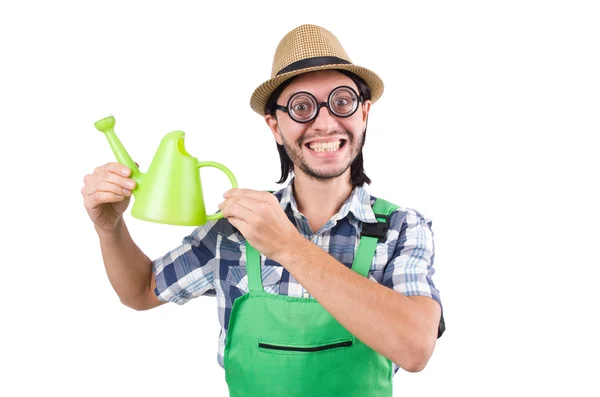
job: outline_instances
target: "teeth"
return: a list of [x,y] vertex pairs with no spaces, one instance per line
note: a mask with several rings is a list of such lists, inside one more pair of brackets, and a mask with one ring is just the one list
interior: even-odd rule
[[341,144],[341,140],[336,140],[338,141],[323,143],[313,143],[309,144],[310,149],[317,152],[332,152],[338,150]]

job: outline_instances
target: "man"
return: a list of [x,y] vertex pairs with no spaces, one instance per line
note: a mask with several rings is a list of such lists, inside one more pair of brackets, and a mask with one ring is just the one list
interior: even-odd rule
[[275,139],[281,160],[281,184],[292,174],[287,187],[275,193],[245,189],[231,189],[219,207],[225,218],[198,227],[174,250],[152,261],[135,245],[122,218],[134,185],[127,168],[110,162],[86,177],[82,191],[86,208],[99,235],[105,265],[110,282],[124,305],[144,311],[170,301],[181,304],[201,295],[216,295],[222,329],[219,341],[218,363],[223,366],[231,396],[392,396],[392,377],[400,367],[412,373],[424,369],[444,328],[439,292],[432,282],[434,249],[431,222],[415,210],[400,207],[369,195],[363,185],[370,182],[363,169],[362,152],[370,107],[382,96],[383,83],[373,71],[353,64],[336,37],[330,32],[315,25],[303,25],[286,34],[276,50],[271,78],[256,89],[251,98],[251,108],[265,119]]

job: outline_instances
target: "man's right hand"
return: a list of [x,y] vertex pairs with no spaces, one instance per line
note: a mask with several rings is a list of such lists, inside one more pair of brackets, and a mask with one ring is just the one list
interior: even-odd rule
[[84,201],[84,205],[92,221],[97,229],[108,232],[113,231],[127,208],[129,204],[132,191],[135,187],[135,181],[129,178],[131,170],[127,167],[119,163],[111,162],[96,168],[92,174],[85,175],[84,180],[84,185],[81,190]]

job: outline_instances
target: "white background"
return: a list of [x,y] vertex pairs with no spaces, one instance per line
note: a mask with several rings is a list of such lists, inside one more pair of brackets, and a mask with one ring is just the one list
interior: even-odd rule
[[[594,1],[495,1],[343,2],[270,0],[241,2],[116,2],[3,2],[0,8],[0,88],[2,200],[0,396],[102,396],[227,395],[224,373],[216,360],[219,327],[215,298],[199,298],[181,307],[171,304],[146,312],[136,312],[120,304],[106,277],[96,236],[79,196],[85,174],[114,158],[105,138],[92,124],[111,113],[118,120],[115,131],[144,172],[164,134],[177,128],[186,132],[186,149],[199,159],[222,162],[234,172],[241,187],[278,190],[279,164],[274,142],[263,120],[248,107],[251,91],[270,76],[272,57],[281,36],[302,23],[316,23],[332,31],[341,41],[354,62],[375,70],[385,80],[385,94],[372,110],[364,155],[367,174],[374,180],[368,192],[419,211],[433,220],[436,248],[434,281],[442,293],[448,330],[440,340],[426,369],[416,374],[401,372],[395,377],[395,396],[596,395],[599,347],[594,320],[598,311],[598,152],[597,137],[600,132],[600,14]],[[177,246],[191,228],[152,224],[131,218],[129,209],[125,215],[134,239],[147,255],[154,258]],[[219,171],[207,169],[202,174],[208,208],[214,211],[229,183]]]

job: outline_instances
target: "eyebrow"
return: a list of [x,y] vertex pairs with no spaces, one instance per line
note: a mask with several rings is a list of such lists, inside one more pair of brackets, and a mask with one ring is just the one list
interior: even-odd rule
[[[340,83],[336,85],[335,85],[330,89],[326,92],[325,100],[333,90],[339,87],[344,86],[348,86],[352,88],[359,96],[361,95],[360,90],[355,85],[352,81],[348,83]],[[289,96],[285,97],[281,95],[280,94],[280,98],[285,98],[285,102],[286,102],[295,94],[301,92],[306,92],[311,94],[317,98],[318,100],[318,96],[313,92],[307,89],[300,89],[293,91]],[[288,85],[285,90],[289,89]]]

